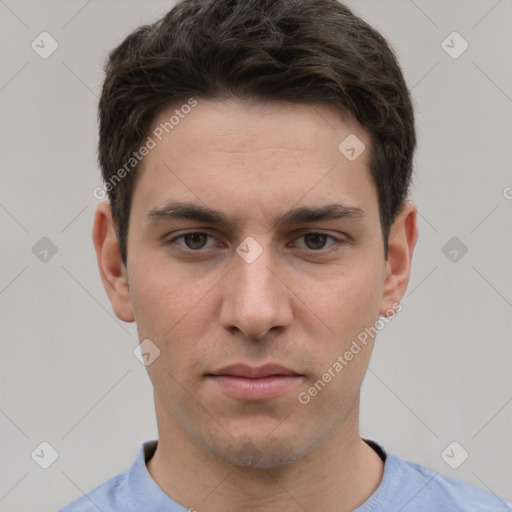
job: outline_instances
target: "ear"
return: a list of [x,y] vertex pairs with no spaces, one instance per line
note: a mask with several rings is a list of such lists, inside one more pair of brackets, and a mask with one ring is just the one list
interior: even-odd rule
[[121,258],[120,247],[118,242],[111,211],[110,204],[106,202],[102,202],[97,206],[95,214],[93,229],[93,240],[96,252],[98,265],[103,285],[112,304],[113,310],[117,317],[126,322],[133,322],[135,319],[129,290],[127,272]]
[[388,316],[392,310],[396,310],[398,304],[405,293],[409,280],[413,251],[418,237],[417,218],[417,209],[415,204],[410,201],[405,201],[402,206],[391,227],[388,242],[388,255],[385,266],[385,273],[380,312],[380,316]]

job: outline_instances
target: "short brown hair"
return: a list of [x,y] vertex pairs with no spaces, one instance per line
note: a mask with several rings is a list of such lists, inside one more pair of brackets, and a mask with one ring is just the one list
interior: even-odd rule
[[320,102],[331,104],[342,113],[350,115],[369,133],[372,143],[370,170],[378,193],[380,217],[386,254],[390,226],[408,192],[412,171],[412,162],[416,141],[413,109],[409,92],[395,55],[383,36],[337,0],[183,0],[155,23],[139,27],[109,54],[105,67],[106,74],[99,103],[99,161],[112,210],[123,262],[127,264],[127,238],[131,199],[138,165],[113,185],[112,179],[143,143],[157,114],[170,105],[196,98],[215,99],[236,98],[249,101],[285,101],[301,103]]

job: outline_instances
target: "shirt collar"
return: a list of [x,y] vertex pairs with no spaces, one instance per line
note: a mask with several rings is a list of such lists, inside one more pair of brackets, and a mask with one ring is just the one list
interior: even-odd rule
[[[155,452],[158,441],[152,440],[143,443],[139,448],[135,462],[127,473],[127,490],[134,512],[142,510],[165,510],[169,512],[186,512],[190,510],[178,504],[163,491],[152,478],[147,468],[146,464],[151,458]],[[377,510],[372,507],[385,503],[396,489],[401,476],[399,469],[400,465],[397,458],[388,454],[380,444],[368,439],[363,439],[385,460],[383,478],[378,488],[357,511],[363,512]]]
[[187,512],[188,509],[178,504],[167,495],[163,491],[153,479],[148,470],[146,464],[151,458],[155,452],[158,440],[152,440],[143,443],[139,448],[135,462],[132,467],[128,470],[127,477],[127,489],[134,511],[147,510],[165,510],[169,512]]

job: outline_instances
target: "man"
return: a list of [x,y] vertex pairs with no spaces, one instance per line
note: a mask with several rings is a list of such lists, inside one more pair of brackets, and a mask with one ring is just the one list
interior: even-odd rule
[[407,198],[416,139],[410,96],[394,54],[381,35],[336,0],[184,0],[154,25],[140,27],[110,54],[99,109],[100,130],[99,155],[105,186],[97,195],[108,192],[109,202],[97,206],[93,234],[100,274],[116,315],[126,322],[136,321],[144,360],[153,385],[159,440],[143,444],[132,467],[69,505],[63,511],[284,511],[363,512],[504,511],[512,508],[492,494],[390,455],[378,444],[359,435],[359,394],[378,328],[401,309],[400,300],[406,290],[417,233],[416,208]]

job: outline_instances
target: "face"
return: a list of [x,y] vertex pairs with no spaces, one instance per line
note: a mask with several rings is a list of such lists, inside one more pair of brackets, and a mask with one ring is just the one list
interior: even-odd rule
[[[161,353],[147,368],[154,387],[158,420],[185,432],[191,443],[232,464],[276,467],[306,455],[336,431],[352,432],[357,426],[359,392],[374,343],[371,336],[350,359],[344,356],[358,337],[399,300],[408,276],[407,236],[391,240],[388,262],[384,255],[377,194],[368,169],[370,140],[366,132],[327,106],[276,103],[251,105],[239,102],[198,100],[197,106],[159,141],[146,157],[134,190],[129,223],[126,286],[124,293],[109,291],[117,316],[137,323],[140,340],[150,339]],[[339,144],[353,134],[367,147],[354,162],[339,151]],[[176,106],[160,113],[153,128],[169,120]],[[401,220],[392,228],[406,230]]]

